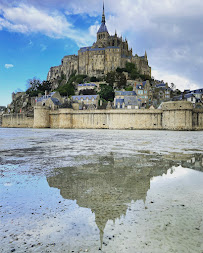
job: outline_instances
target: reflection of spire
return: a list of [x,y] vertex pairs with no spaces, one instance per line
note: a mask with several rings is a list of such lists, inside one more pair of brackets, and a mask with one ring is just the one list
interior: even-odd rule
[[104,233],[101,229],[100,231],[100,246],[101,244],[100,248],[102,249],[103,239]]

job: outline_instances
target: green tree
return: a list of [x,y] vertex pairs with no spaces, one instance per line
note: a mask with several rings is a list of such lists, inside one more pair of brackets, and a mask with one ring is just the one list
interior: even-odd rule
[[137,72],[137,68],[135,68],[135,70],[134,68],[130,74],[131,79],[135,80],[135,79],[139,78],[139,75],[140,77],[138,70]]
[[90,78],[90,82],[98,82],[99,80],[97,77],[93,76]]
[[130,62],[126,62],[126,63],[125,67],[127,72],[130,73],[132,73],[133,70],[137,68],[136,67],[135,64]]
[[33,90],[31,91],[36,90],[38,89],[38,88],[41,84],[41,80],[36,78],[35,76],[33,79],[28,79],[26,84],[27,90]]
[[66,96],[68,95],[69,96],[75,95],[75,90],[74,86],[72,82],[67,82],[66,84],[58,88],[57,91],[61,94],[59,95]]
[[121,73],[125,71],[125,69],[123,68],[118,67],[116,70],[116,72]]
[[131,86],[129,86],[124,89],[127,91],[133,91],[133,87]]
[[40,93],[44,94],[45,92],[45,90],[50,91],[51,89],[51,83],[48,81],[42,81],[41,83],[40,79],[38,79],[34,77],[33,79],[29,79],[27,82],[27,87],[28,87],[26,91],[27,94],[29,94],[29,96],[34,97],[32,96],[36,96]]
[[110,101],[112,102],[114,99],[115,94],[112,86],[111,85],[101,84],[100,85],[100,90],[99,94],[101,99],[103,100]]
[[116,73],[112,71],[112,72],[107,73],[106,77],[106,81],[109,85],[113,86],[114,83],[116,79],[116,74],[115,76]]
[[123,73],[117,73],[116,76],[117,83],[117,87],[120,89],[121,88],[125,88],[127,82],[126,77]]

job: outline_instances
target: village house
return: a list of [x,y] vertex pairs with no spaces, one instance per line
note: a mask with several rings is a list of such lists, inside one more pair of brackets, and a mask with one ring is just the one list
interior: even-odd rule
[[98,106],[99,99],[99,95],[79,95],[77,96],[72,96],[72,102],[74,103],[78,103],[79,105],[79,109],[90,109],[88,108],[96,109]]
[[114,106],[115,109],[139,109],[141,104],[141,100],[140,99],[139,100],[135,91],[115,91]]
[[161,84],[156,84],[155,86],[154,93],[157,93],[157,97],[159,100],[166,101],[171,99],[171,94],[172,90],[168,85],[167,83],[159,83]]
[[42,96],[40,93],[36,99],[35,99],[37,107],[38,106],[46,106],[53,110],[58,109],[60,105],[64,102],[64,100],[61,96],[59,92],[55,91],[57,92],[52,92],[48,94],[48,93],[49,92],[45,91],[45,95]]
[[82,84],[78,84],[77,89],[79,95],[80,91],[87,90],[96,90],[97,86],[96,84],[92,83],[86,83]]
[[149,80],[142,82],[135,82],[133,89],[136,93],[139,100],[140,98],[140,100],[142,104],[142,107],[145,103],[145,105],[150,102],[152,101],[153,97],[153,93],[152,88],[150,84]]

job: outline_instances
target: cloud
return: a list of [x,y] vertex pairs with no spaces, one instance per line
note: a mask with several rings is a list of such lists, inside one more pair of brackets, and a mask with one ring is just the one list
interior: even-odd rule
[[99,21],[96,21],[95,24],[90,26],[89,29],[89,35],[92,36],[93,39],[95,37],[100,26],[101,25],[97,22]]
[[[202,73],[203,55],[203,35],[202,31],[203,23],[203,1],[201,0],[165,0],[109,0],[105,1],[106,21],[109,32],[112,34],[117,30],[118,35],[122,35],[127,38],[129,42],[129,46],[133,48],[134,54],[143,55],[146,49],[147,51],[150,66],[161,73],[170,73],[168,75],[182,78],[197,85],[202,86],[203,72]],[[13,1],[0,0],[2,3],[0,14],[0,29],[6,29],[23,33],[34,33],[38,32],[53,38],[70,38],[76,42],[78,46],[90,46],[96,37],[96,32],[101,20],[102,7],[103,1],[97,0],[67,0],[22,0],[20,5]],[[75,27],[70,16],[74,14],[88,14],[89,21],[93,20],[93,24],[87,29],[83,30],[79,27]],[[176,79],[178,83],[185,82],[181,79]],[[82,22],[88,22],[85,20],[81,18]],[[98,17],[96,22],[94,17]]]
[[15,66],[12,64],[5,64],[5,68],[10,69],[8,68],[13,68]]
[[47,46],[43,44],[40,44],[41,50],[41,52],[45,51],[47,48]]
[[152,70],[152,76],[159,80],[164,80],[166,83],[167,81],[170,87],[171,82],[172,84],[173,82],[176,86],[176,88],[181,89],[179,90],[184,91],[186,89],[192,89],[190,90],[198,89],[199,85],[194,81],[187,78],[183,76],[181,76],[174,74],[170,74],[170,73],[157,70]]
[[33,43],[30,39],[28,45],[30,47],[34,46],[33,45]]
[[0,6],[2,13],[2,17],[0,17],[0,25],[1,29],[6,29],[13,32],[17,32],[26,34],[35,33],[41,33],[49,37],[58,39],[63,38],[69,38],[74,40],[79,46],[84,45],[89,42],[89,38],[85,32],[75,28],[71,23],[67,21],[66,16],[56,11],[48,12],[38,9],[33,6],[22,4],[18,6]]

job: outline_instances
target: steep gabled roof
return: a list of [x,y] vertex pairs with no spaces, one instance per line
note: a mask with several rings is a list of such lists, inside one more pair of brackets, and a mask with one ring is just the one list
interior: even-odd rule
[[100,33],[107,32],[108,34],[108,30],[105,24],[106,23],[102,23],[97,33]]

